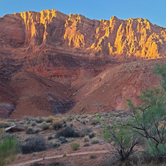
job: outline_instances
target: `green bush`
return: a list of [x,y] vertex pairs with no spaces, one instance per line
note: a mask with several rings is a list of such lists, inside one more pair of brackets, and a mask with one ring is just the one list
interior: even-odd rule
[[78,150],[80,146],[80,144],[76,142],[73,142],[69,145],[71,145],[72,150]]
[[133,152],[133,148],[138,144],[138,138],[137,138],[135,133],[133,133],[130,126],[129,126],[121,120],[122,121],[117,122],[113,121],[113,126],[109,126],[105,124],[107,123],[104,124],[103,136],[107,142],[112,143],[114,144],[115,148],[118,153],[118,154],[121,158],[122,161],[126,160]]
[[130,124],[132,127],[134,132],[146,139],[148,152],[155,156],[164,156],[166,153],[166,145],[165,147],[166,141],[166,114],[166,110],[165,112],[166,106],[166,93],[161,89],[156,89],[152,90],[147,90],[142,92],[140,96],[140,101],[141,99],[142,105],[140,106],[134,106],[130,100],[128,100],[131,109],[135,112],[135,116],[133,120]]
[[18,150],[18,148],[19,148],[17,139],[15,137],[11,137],[7,136],[1,132],[0,135],[0,166],[6,165],[7,164],[14,159],[15,156]]
[[148,89],[144,91],[141,92],[140,99],[142,103],[141,106],[134,106],[130,99],[127,99],[128,103],[129,106],[136,116],[134,118],[129,124],[132,128],[134,132],[141,136],[141,137],[146,139],[147,145],[146,150],[151,154],[154,156],[159,157],[165,157],[166,153],[166,64],[165,64],[161,66],[160,65],[156,65],[154,69],[154,73],[161,75],[162,79],[162,83],[161,81],[160,83],[162,87],[154,89]]

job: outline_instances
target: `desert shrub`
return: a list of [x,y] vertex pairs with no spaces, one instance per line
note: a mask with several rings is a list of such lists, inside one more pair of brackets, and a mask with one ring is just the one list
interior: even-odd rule
[[75,129],[69,126],[66,127],[66,128],[61,131],[57,133],[55,137],[58,138],[61,136],[66,137],[78,137],[79,135],[80,134],[76,132]]
[[51,142],[49,146],[51,147],[49,148],[56,148],[60,146],[61,144],[61,142],[59,141],[55,141],[57,142]]
[[68,142],[66,138],[62,136],[60,138],[59,136],[58,142],[59,140],[61,144],[66,143]]
[[26,116],[25,116],[23,119],[26,121],[30,121],[34,118]]
[[95,137],[96,133],[94,132],[90,133],[89,132],[89,137],[90,139],[94,137]]
[[64,123],[65,122],[67,118],[63,116],[62,115],[61,119]]
[[0,132],[0,165],[2,166],[7,164],[14,159],[15,156],[17,152],[19,147],[18,144],[18,140],[13,136],[14,137],[7,136],[4,133]]
[[72,122],[74,121],[70,122],[70,126],[73,127],[74,126],[74,122]]
[[83,140],[85,141],[83,142],[89,142],[89,136],[84,136]]
[[91,120],[91,125],[95,125],[99,123],[99,117],[95,118],[94,116]]
[[39,136],[34,136],[36,137],[29,138],[25,145],[21,145],[21,151],[23,154],[27,154],[29,153],[42,151],[46,150],[46,146],[45,139],[43,137]]
[[23,120],[19,121],[19,124],[25,124],[25,122],[26,121]]
[[33,122],[31,121],[27,121],[26,124],[31,124]]
[[52,136],[48,136],[47,139],[50,140],[54,139],[54,137]]
[[98,157],[96,155],[92,154],[90,155],[90,159],[96,159]]
[[32,127],[28,127],[26,130],[26,134],[35,134],[36,133],[34,129]]
[[43,122],[41,126],[42,128],[42,130],[46,130],[49,129],[49,125],[44,122]]
[[83,128],[80,132],[80,137],[83,137],[89,134],[92,130],[91,129],[86,127],[87,128]]
[[72,150],[78,150],[80,146],[80,144],[76,142],[73,142],[69,145],[71,145]]
[[63,124],[63,121],[61,119],[55,118],[52,123],[52,125],[55,130],[61,128]]
[[[133,152],[133,148],[138,144],[138,139],[139,139],[135,133],[133,133],[132,128],[123,122],[121,120],[120,122],[112,121],[113,126],[106,125],[106,123],[104,123],[104,126],[103,135],[106,141],[114,143],[115,148],[118,154],[121,158],[122,161],[126,160],[132,153]],[[93,139],[95,139],[94,137]]]
[[51,122],[52,124],[52,121],[56,118],[52,116],[47,117],[45,120],[47,123]]
[[4,121],[0,121],[0,128],[4,128],[9,126],[9,123]]
[[41,123],[45,120],[41,117],[38,117],[35,119],[36,123]]
[[37,126],[37,123],[36,122],[32,122],[31,125],[32,126]]
[[100,143],[99,142],[99,140],[95,137],[93,138],[91,143],[94,144]]

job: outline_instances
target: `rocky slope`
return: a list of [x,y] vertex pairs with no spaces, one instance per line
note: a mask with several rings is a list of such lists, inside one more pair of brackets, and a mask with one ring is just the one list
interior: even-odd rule
[[[138,95],[142,87],[146,86],[148,79],[154,78],[150,73],[151,69],[156,62],[162,63],[166,55],[166,28],[160,27],[151,23],[146,19],[138,18],[133,19],[121,20],[114,16],[107,20],[92,20],[78,14],[71,14],[68,16],[54,9],[52,10],[44,10],[40,12],[35,12],[31,11],[6,15],[0,19],[0,92],[0,101],[2,110],[8,110],[7,116],[14,108],[19,108],[20,110],[27,109],[26,102],[29,103],[31,99],[25,99],[23,96],[27,96],[30,93],[29,88],[31,82],[35,82],[34,87],[32,89],[33,95],[41,96],[45,93],[56,93],[61,96],[57,101],[61,100],[61,97],[72,101],[68,103],[74,103],[78,102],[73,110],[81,109],[85,109],[86,105],[94,104],[89,102],[95,102],[97,110],[98,105],[109,106],[107,109],[124,109],[124,97],[131,97],[137,93],[137,95],[132,100],[139,104]],[[55,81],[55,87],[58,82],[63,84],[58,84],[59,88],[64,84],[63,91],[69,91],[68,95],[61,93],[60,89],[55,89],[49,86],[49,80]],[[41,89],[40,82],[37,75],[44,76],[47,81]],[[102,78],[107,78],[108,84],[107,90],[108,95],[104,95],[103,89],[106,85]],[[43,103],[51,108],[50,104],[45,95],[39,103]],[[158,58],[162,59],[158,61],[137,61],[142,60],[156,59]],[[158,83],[157,77],[152,85],[156,86]],[[143,70],[143,63],[146,67],[146,70]],[[23,105],[18,103],[24,100]],[[24,81],[24,73],[27,81]],[[129,86],[133,81],[132,88]],[[20,88],[13,85],[20,85]],[[19,113],[12,116],[19,116]],[[24,87],[29,87],[25,91]],[[35,104],[39,100],[34,100]],[[31,110],[38,108],[32,107]],[[130,72],[131,65],[133,69]],[[22,77],[22,80],[16,78]],[[47,87],[49,89],[42,91]],[[3,107],[6,102],[7,106]],[[125,86],[127,88],[124,93]],[[23,97],[25,100],[19,99]],[[137,62],[129,63],[133,61]]]
[[115,67],[108,68],[95,77],[90,80],[87,84],[74,93],[73,92],[73,97],[77,102],[76,106],[69,112],[75,113],[102,112],[116,110],[124,110],[129,109],[126,99],[129,98],[132,100],[135,105],[141,104],[139,98],[140,92],[148,88],[156,88],[160,87],[159,80],[160,79],[158,75],[152,73],[155,64],[161,64],[166,62],[166,59],[159,59],[157,60],[139,61],[127,63],[124,63]]
[[60,83],[53,81],[47,79],[47,78],[33,74],[33,73],[25,71],[21,71],[17,73],[14,73],[7,85],[3,84],[5,83],[0,83],[0,118],[6,118],[9,116],[12,118],[21,118],[25,116],[34,116],[32,117],[41,116],[45,116],[58,113],[62,113],[66,112],[73,107],[74,103],[74,99],[73,101],[69,96],[71,92],[70,91],[66,86]]

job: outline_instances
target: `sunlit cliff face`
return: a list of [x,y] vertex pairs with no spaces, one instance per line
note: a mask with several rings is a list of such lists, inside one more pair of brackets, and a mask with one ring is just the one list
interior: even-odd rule
[[11,46],[18,47],[28,45],[30,44],[34,46],[44,43],[48,44],[52,43],[64,48],[78,49],[91,54],[98,55],[124,55],[130,58],[130,57],[150,59],[165,57],[166,53],[166,29],[150,23],[147,19],[137,18],[133,19],[121,20],[114,16],[109,19],[111,20],[92,20],[78,14],[71,14],[68,16],[54,9],[52,10],[44,10],[40,12],[35,12],[31,11],[20,13],[16,13],[13,15],[7,15],[0,19],[1,24],[0,27],[1,32],[0,33],[1,41],[4,46],[7,40]]

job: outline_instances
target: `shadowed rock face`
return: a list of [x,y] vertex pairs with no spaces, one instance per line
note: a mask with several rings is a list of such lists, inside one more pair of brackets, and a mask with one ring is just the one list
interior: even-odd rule
[[[147,60],[159,58],[165,58],[166,54],[166,29],[150,23],[147,19],[137,18],[133,19],[121,20],[114,16],[107,20],[92,20],[78,14],[71,14],[68,16],[54,9],[52,10],[44,10],[40,12],[35,12],[31,11],[6,15],[0,19],[0,93],[0,102],[13,104],[16,108],[11,117],[26,116],[27,113],[37,116],[41,113],[41,115],[46,115],[51,112],[66,112],[74,105],[73,111],[84,110],[91,105],[97,109],[103,105],[107,109],[122,109],[125,103],[123,99],[127,96],[131,98],[136,103],[140,102],[138,97],[141,90],[148,83],[141,81],[146,79],[153,80],[151,74],[151,70],[155,64],[148,61],[143,61],[147,69],[143,70],[144,67],[138,67],[137,60]],[[102,93],[100,94],[102,86],[105,87],[106,85],[102,78],[105,78],[105,74],[109,72],[111,76],[106,91],[102,88]],[[158,84],[158,80],[156,77],[155,80],[149,87],[156,87]],[[62,93],[61,89],[52,89],[56,86],[65,90],[68,94]],[[124,67],[127,70],[119,74],[119,69]],[[135,64],[132,70],[128,70],[132,64]],[[34,88],[30,88],[31,82],[34,82]],[[54,81],[55,84],[50,86],[50,80]],[[138,82],[130,87],[130,82]],[[26,114],[19,113],[24,109]],[[37,112],[30,111],[30,107],[32,111],[36,108]],[[50,111],[48,113],[44,112],[44,110]],[[41,79],[38,75],[44,76]],[[33,92],[33,96],[29,94]],[[3,107],[1,110],[7,109]],[[137,62],[129,63],[133,61]],[[131,94],[134,94],[134,98]]]
[[15,108],[16,107],[12,104],[8,103],[0,103],[0,117],[2,117],[6,118],[11,115]]
[[[63,113],[67,112],[70,108],[72,108],[74,104],[74,100],[73,100],[69,97],[71,92],[70,91],[66,86],[60,83],[53,81],[41,76],[25,71],[21,71],[17,73],[13,73],[13,77],[12,75],[10,82],[9,80],[8,86],[14,93],[17,97],[17,98],[13,104],[13,108],[11,104],[13,97],[12,96],[8,99],[8,103],[0,103],[0,110],[4,111],[5,107],[8,111],[11,118],[20,118],[26,116],[46,116],[57,113]],[[4,101],[6,96],[3,94],[1,94],[2,99],[0,101]],[[0,90],[3,88],[1,86]],[[9,94],[11,93],[10,91]]]

